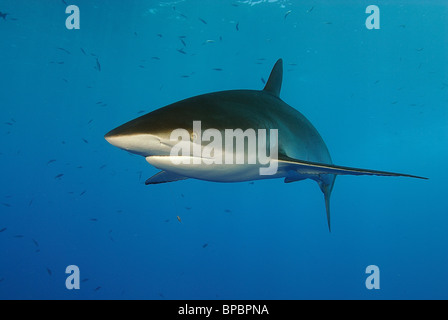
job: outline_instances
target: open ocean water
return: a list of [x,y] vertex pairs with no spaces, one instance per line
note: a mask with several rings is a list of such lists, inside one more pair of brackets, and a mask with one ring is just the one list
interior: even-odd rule
[[[0,173],[0,299],[448,299],[448,208],[446,190],[448,154],[448,3],[444,1],[340,1],[210,0],[144,1],[55,0],[50,1],[0,0]],[[198,94],[231,89],[262,89],[275,62],[281,57],[285,65],[281,98],[306,116],[322,135],[335,164],[419,175],[430,180],[399,177],[338,176],[332,195],[332,231],[328,230],[322,193],[315,182],[309,180],[286,184],[281,179],[236,183],[216,183],[193,180],[146,186],[145,180],[159,171],[141,158],[109,145],[103,137],[109,130],[155,109]],[[72,264],[79,268],[80,290],[66,289],[66,268]],[[80,29],[66,29],[67,9],[70,4],[79,7]],[[380,29],[368,29],[366,7],[375,4],[380,10]],[[367,266],[377,265],[380,289],[366,288]]]

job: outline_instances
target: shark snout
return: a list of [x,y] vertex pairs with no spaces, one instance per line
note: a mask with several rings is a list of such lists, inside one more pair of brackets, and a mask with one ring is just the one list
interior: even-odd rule
[[120,127],[118,127],[110,131],[104,136],[105,140],[109,142],[110,144],[119,148],[124,149],[128,144],[129,137],[132,136]]
[[107,142],[114,146],[132,153],[144,156],[145,157],[152,155],[165,153],[165,150],[162,150],[162,145],[159,138],[151,134],[146,133],[134,132],[129,132],[119,127],[107,133],[104,137]]
[[106,141],[110,143],[112,145],[117,147],[122,148],[121,146],[123,145],[123,137],[122,135],[120,139],[120,135],[118,135],[113,132],[115,130],[111,130],[113,131],[108,132],[104,137]]

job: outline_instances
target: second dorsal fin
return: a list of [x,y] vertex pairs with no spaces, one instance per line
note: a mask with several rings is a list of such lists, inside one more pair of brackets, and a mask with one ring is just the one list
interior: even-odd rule
[[279,59],[274,66],[272,70],[268,80],[263,90],[277,97],[280,97],[280,93],[282,84],[283,72],[283,63],[282,59]]

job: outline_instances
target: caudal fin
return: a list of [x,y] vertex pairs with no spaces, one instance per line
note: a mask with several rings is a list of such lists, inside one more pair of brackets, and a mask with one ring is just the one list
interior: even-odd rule
[[331,193],[333,188],[336,176],[332,176],[327,182],[319,181],[319,186],[322,191],[324,195],[325,205],[326,210],[327,222],[329,230],[330,233],[331,231],[330,202]]

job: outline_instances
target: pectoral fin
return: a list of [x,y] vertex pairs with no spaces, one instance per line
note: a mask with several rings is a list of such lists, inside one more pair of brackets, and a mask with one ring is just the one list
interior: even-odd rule
[[348,167],[338,166],[331,164],[325,164],[299,160],[282,155],[278,160],[279,166],[287,170],[288,174],[285,179],[285,183],[303,180],[303,179],[310,178],[318,182],[320,188],[324,194],[328,228],[331,233],[330,214],[330,200],[331,192],[333,188],[336,175],[369,175],[384,176],[407,177],[422,179],[428,179],[428,178],[406,174],[374,170],[363,169]]
[[363,169],[348,167],[339,166],[331,164],[324,164],[293,159],[285,156],[283,156],[282,159],[279,159],[279,165],[284,166],[289,166],[300,174],[309,175],[329,174],[340,175],[368,175],[385,176],[408,177],[422,179],[428,179],[428,178],[406,174],[374,170]]
[[176,174],[164,171],[161,171],[155,175],[150,178],[146,180],[145,184],[147,185],[152,184],[156,184],[165,183],[188,179],[188,177],[180,176]]

